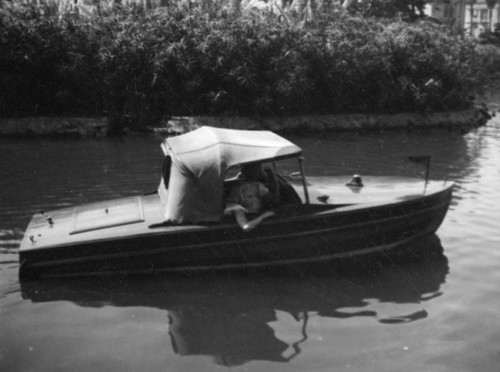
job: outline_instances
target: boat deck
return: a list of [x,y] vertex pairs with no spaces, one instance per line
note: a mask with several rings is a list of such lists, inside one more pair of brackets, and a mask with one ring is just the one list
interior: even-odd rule
[[[168,232],[172,233],[188,230],[198,231],[214,228],[214,224],[184,225],[165,224],[161,202],[157,193],[99,202],[36,214],[29,225],[20,247],[21,251],[35,250],[46,247],[70,246],[82,243],[120,239]],[[383,182],[376,178],[365,177],[364,181],[366,186],[362,188],[354,188],[345,186],[346,177],[309,177],[310,184],[309,191],[311,208],[299,208],[285,209],[274,218],[263,223],[272,223],[280,215],[290,218],[294,216],[329,213],[333,210],[340,212],[383,203],[394,202],[421,197],[424,193],[424,181],[416,179],[396,179],[392,181],[385,178]],[[432,180],[425,188],[425,193],[430,193],[442,189],[445,183]],[[305,200],[301,185],[295,185],[300,197]],[[221,226],[236,222],[231,218],[222,220]]]

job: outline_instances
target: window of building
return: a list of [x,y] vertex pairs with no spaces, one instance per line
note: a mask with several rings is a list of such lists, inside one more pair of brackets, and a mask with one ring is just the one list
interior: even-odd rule
[[488,21],[489,19],[489,10],[487,9],[481,9],[480,12],[480,21]]
[[444,14],[445,19],[452,18],[453,16],[453,7],[452,7],[449,5],[445,5]]

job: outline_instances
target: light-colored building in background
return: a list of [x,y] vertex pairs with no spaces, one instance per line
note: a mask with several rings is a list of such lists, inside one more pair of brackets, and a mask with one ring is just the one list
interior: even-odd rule
[[482,33],[488,31],[494,31],[497,24],[500,23],[500,0],[494,0],[490,1],[486,0],[434,0],[430,6],[430,15],[434,18],[441,20],[458,32],[462,32],[477,37]]
[[478,37],[482,33],[488,31],[494,31],[497,24],[500,23],[500,0],[496,1],[495,5],[493,9],[489,8],[486,0],[476,0],[468,4],[464,22],[465,28],[472,36]]
[[430,16],[443,22],[459,33],[463,32],[465,28],[464,22],[465,18],[466,8],[466,0],[434,0],[430,5]]

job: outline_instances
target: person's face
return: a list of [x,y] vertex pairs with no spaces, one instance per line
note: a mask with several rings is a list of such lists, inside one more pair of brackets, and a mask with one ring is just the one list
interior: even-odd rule
[[241,196],[241,202],[243,206],[244,207],[250,211],[256,211],[260,210],[261,206],[260,196],[259,195],[256,189],[247,189],[242,191]]

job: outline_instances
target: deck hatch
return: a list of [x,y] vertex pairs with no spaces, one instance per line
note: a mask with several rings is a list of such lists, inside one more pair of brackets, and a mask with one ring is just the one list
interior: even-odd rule
[[140,197],[134,197],[132,198],[124,199],[102,203],[98,203],[75,208],[74,215],[74,225],[73,229],[70,233],[71,235],[86,232],[113,227],[137,223],[144,222],[144,215],[142,203]]

